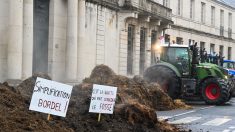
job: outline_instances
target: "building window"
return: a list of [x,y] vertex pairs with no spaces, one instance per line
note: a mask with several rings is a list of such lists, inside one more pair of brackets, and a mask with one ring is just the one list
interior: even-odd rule
[[165,35],[165,43],[168,44],[170,43],[170,35],[166,34]]
[[207,58],[206,59],[207,53],[205,49],[205,42],[202,42],[201,40],[200,44],[200,48],[199,52],[201,63],[203,63],[208,60],[206,60]]
[[204,23],[205,23],[205,16],[206,12],[205,3],[201,2],[201,22]]
[[203,50],[205,47],[205,42],[200,42],[200,50]]
[[210,54],[214,54],[215,50],[215,44],[210,44]]
[[228,38],[232,38],[232,13],[228,13],[230,14],[227,16],[229,16],[228,19]]
[[215,7],[213,6],[211,6],[211,25],[214,26],[215,26]]
[[220,45],[219,50],[219,55],[224,56],[224,46]]
[[169,7],[169,0],[163,0],[163,4],[165,7]]
[[155,55],[155,50],[154,46],[155,46],[157,39],[157,31],[152,31],[151,36],[151,64],[154,64],[156,62]]
[[176,43],[179,44],[183,44],[183,38],[179,37],[176,37]]
[[182,15],[182,0],[178,0],[177,3],[178,1],[177,6],[178,10],[177,8],[177,13],[178,15]]
[[128,75],[132,75],[133,74],[133,70],[134,56],[134,29],[135,29],[134,25],[128,25],[128,40],[127,55],[127,73]]
[[224,36],[224,10],[220,10],[220,36]]
[[228,23],[228,27],[231,28],[232,28],[232,13],[229,13],[228,17],[229,16],[228,20],[229,18]]
[[188,43],[189,47],[190,45],[194,45],[195,41],[196,40],[189,39]]
[[220,26],[224,26],[224,10],[220,10]]
[[144,75],[143,74],[145,67],[145,55],[146,47],[145,49],[146,45],[146,35],[147,31],[146,33],[146,28],[141,27],[140,34],[140,56],[139,69],[140,75]]
[[195,0],[191,0],[190,3],[190,19],[194,19],[195,7]]
[[232,53],[232,47],[228,47],[228,60],[231,60],[232,56],[231,51]]

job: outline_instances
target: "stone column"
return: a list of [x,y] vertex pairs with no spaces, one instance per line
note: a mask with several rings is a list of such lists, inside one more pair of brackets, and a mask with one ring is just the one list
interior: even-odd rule
[[70,81],[75,81],[77,78],[77,36],[78,12],[78,0],[68,0],[68,4],[67,29],[67,40],[66,57],[66,70],[67,80]]
[[32,75],[33,53],[33,6],[33,0],[24,0],[24,4],[23,15],[24,15],[23,20],[24,27],[23,28],[23,58],[22,77],[23,79],[27,78]]
[[23,0],[9,0],[9,29],[8,48],[8,52],[7,50],[8,56],[7,64],[8,68],[8,79],[21,79],[22,75],[22,51],[23,33]]
[[79,6],[78,9],[78,68],[77,66],[78,70],[78,79],[81,80],[86,76],[84,70],[85,68],[86,70],[86,66],[84,64],[83,66],[85,60],[84,57],[85,59],[85,54],[84,47],[88,45],[85,44],[85,21],[86,13],[85,15],[86,11],[86,4],[85,0],[79,0],[78,5]]

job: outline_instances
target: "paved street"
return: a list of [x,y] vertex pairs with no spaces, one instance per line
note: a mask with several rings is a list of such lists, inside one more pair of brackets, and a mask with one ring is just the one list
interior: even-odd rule
[[206,105],[202,102],[190,102],[190,105],[194,106],[193,107],[193,109],[187,110],[182,110],[162,111],[157,111],[158,119],[162,120],[166,119],[165,120],[171,124],[177,124],[178,126],[187,130],[191,130],[193,132],[235,132],[235,98],[232,98],[230,102],[225,105],[221,106],[212,106]]

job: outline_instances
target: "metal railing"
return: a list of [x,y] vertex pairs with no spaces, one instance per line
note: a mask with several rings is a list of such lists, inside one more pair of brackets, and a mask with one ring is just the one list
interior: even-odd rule
[[118,6],[118,1],[120,0],[85,0],[88,2],[97,3],[101,5],[110,7],[114,8],[118,8],[119,4]]
[[[171,20],[172,11],[171,9],[164,6],[151,0],[124,0],[124,7],[126,9],[136,9],[143,12],[150,13],[154,16],[154,15],[158,16]],[[119,0],[85,0],[88,2],[97,3],[106,6],[114,8],[123,8],[120,4],[119,6]]]
[[118,5],[118,1],[120,0],[99,0],[103,2],[104,2],[115,5]]
[[162,5],[157,3],[150,0],[126,0],[125,6],[129,7],[133,7],[141,10],[144,11],[160,16],[171,20],[172,11],[171,9],[166,7]]

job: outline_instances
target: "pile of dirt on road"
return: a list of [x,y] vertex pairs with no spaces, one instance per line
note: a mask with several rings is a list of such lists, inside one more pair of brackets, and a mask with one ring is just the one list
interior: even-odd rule
[[181,101],[183,100],[177,99],[175,101],[174,99],[175,108],[178,109],[192,109],[192,106],[185,104],[185,102]]
[[112,69],[105,65],[99,65],[94,68],[89,78],[84,79],[83,83],[93,84],[97,84],[113,86],[118,87],[117,95],[117,99],[116,103],[128,103],[134,100],[149,107],[153,108],[156,110],[169,110],[173,109],[180,108],[186,109],[191,107],[180,101],[174,101],[162,90],[158,84],[154,83],[150,83],[146,82],[142,77],[136,76],[133,78],[129,78],[124,76],[118,75],[115,74]]
[[[108,67],[104,65],[100,65],[94,68],[89,78],[84,79],[82,83],[78,85],[74,86],[68,112],[68,118],[65,118],[67,122],[72,121],[70,122],[74,123],[69,125],[74,126],[76,131],[81,130],[83,127],[82,131],[91,131],[95,129],[102,131],[175,131],[179,131],[177,128],[164,122],[159,122],[157,119],[156,110],[168,110],[176,108],[185,108],[186,105],[178,105],[166,94],[160,89],[159,85],[153,83],[149,84],[139,76],[135,76],[134,78],[128,78],[124,76],[117,75]],[[101,117],[101,122],[99,123],[97,122],[98,114],[89,113],[89,105],[91,98],[93,84],[98,84],[118,87],[117,94],[116,102],[113,115],[103,114]]]
[[[52,121],[46,121],[47,114],[31,111],[29,111],[29,104],[36,79],[37,76],[44,78],[51,79],[46,75],[35,75],[22,82],[16,89],[5,84],[0,84],[0,129],[6,131],[66,131],[87,131],[91,132],[96,131],[113,131],[117,132],[122,131],[138,131],[161,132],[159,131],[175,132],[179,131],[179,129],[164,122],[159,122],[157,119],[156,110],[167,110],[177,108],[175,102],[162,91],[157,84],[147,84],[142,78],[137,76],[131,79],[123,76],[116,75],[108,66],[100,65],[94,69],[90,77],[85,79],[81,84],[74,86],[67,113],[66,118],[56,116],[52,116]],[[114,86],[118,87],[116,103],[113,114],[101,114],[101,122],[97,122],[98,114],[93,113],[89,113],[89,109],[93,84],[100,84]]]
[[92,131],[96,130],[101,131],[116,131],[114,132],[123,131],[137,131],[141,132],[143,131],[156,132],[163,131],[172,132],[176,132],[180,130],[174,126],[168,124],[164,122],[159,122],[157,119],[156,110],[144,104],[139,102],[138,99],[130,99],[123,101],[121,100],[125,98],[130,98],[128,97],[132,95],[124,94],[126,95],[120,94],[118,95],[113,114],[112,115],[106,114],[101,114],[101,121],[97,123],[98,114],[93,113],[89,113],[89,106],[91,98],[93,84],[89,83],[83,83],[74,87],[72,97],[70,103],[66,120],[71,127],[77,131]]
[[16,88],[22,95],[23,96],[28,100],[31,100],[31,95],[32,97],[33,90],[37,77],[39,77],[50,80],[52,79],[49,77],[49,75],[42,73],[36,73],[34,74],[33,75],[33,76],[28,78],[18,85]]
[[67,127],[67,126],[64,122],[57,120],[56,120],[52,122],[48,122],[46,119],[46,115],[41,113],[33,112],[28,110],[29,108],[28,100],[27,100],[13,89],[6,84],[8,83],[3,83],[5,84],[0,84],[0,126],[1,130],[0,131],[46,131],[51,132],[56,130],[59,131],[68,132],[73,131],[72,129]]

